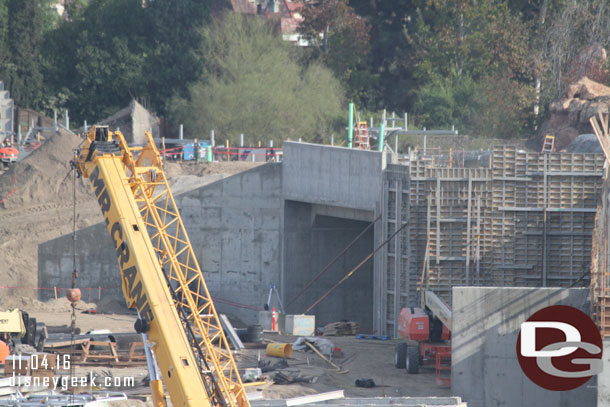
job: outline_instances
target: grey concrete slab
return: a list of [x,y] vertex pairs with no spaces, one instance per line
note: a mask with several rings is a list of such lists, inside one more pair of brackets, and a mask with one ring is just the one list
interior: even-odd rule
[[531,382],[523,373],[518,363],[516,351],[516,343],[521,323],[538,310],[551,305],[569,305],[588,313],[589,309],[588,297],[589,289],[535,288],[453,287],[453,301],[452,360],[451,385],[452,393],[463,398],[470,407],[514,407],[543,405],[567,407],[595,406],[596,402],[595,377],[579,388],[570,391],[560,392],[548,391]]
[[[281,164],[270,163],[217,181],[194,190],[175,196],[178,207],[211,294],[220,300],[216,303],[218,311],[236,316],[247,324],[257,323],[257,312],[247,307],[263,307],[271,283],[279,284],[280,279],[281,215]],[[102,292],[103,297],[124,301],[120,286],[120,274],[111,240],[104,224],[98,224],[77,232],[77,265],[80,287],[109,287]],[[39,245],[39,287],[69,287],[72,269],[72,238],[68,235]],[[53,291],[40,290],[39,294],[42,301],[51,298]],[[97,300],[97,290],[91,290],[93,302]],[[86,289],[82,299],[89,300],[89,294]],[[227,305],[229,302],[245,306],[245,308]]]
[[358,209],[374,210],[379,197],[381,182],[382,160],[382,153],[378,152],[304,143],[283,142],[284,155],[282,168],[283,188],[284,199]]
[[610,407],[610,339],[605,339],[603,343],[603,372],[598,375],[597,400],[597,407]]
[[[387,397],[383,398],[347,398],[331,400],[306,404],[308,406],[380,406],[414,407],[443,406],[465,407],[468,405],[462,401],[460,397]],[[251,400],[252,407],[277,407],[286,406],[286,400]]]

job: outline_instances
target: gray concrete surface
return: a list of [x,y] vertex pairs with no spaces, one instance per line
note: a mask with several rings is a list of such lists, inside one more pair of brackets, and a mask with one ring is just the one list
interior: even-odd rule
[[598,387],[597,388],[597,407],[610,407],[610,339],[605,339],[603,343],[603,369],[602,373],[598,375],[597,380]]
[[[285,298],[290,302],[295,299],[294,303],[286,308],[289,314],[303,313],[373,250],[374,233],[372,227],[312,285],[310,289],[297,299],[297,294],[367,227],[368,223],[363,221],[316,214],[316,205],[302,202],[284,201],[284,267],[283,290]],[[373,260],[369,261],[309,312],[315,315],[317,326],[346,319],[360,323],[364,332],[372,330],[372,320]]]
[[145,132],[150,129],[152,136],[156,138],[160,137],[159,119],[147,110],[135,100],[132,100],[128,106],[111,116],[99,122],[100,125],[108,125],[112,131],[119,129],[129,144],[143,144],[146,142],[145,137]]
[[381,185],[382,157],[381,152],[359,150],[303,143],[283,142],[283,164],[282,169],[284,186],[283,195],[285,199],[318,204],[326,204],[338,207],[369,210],[374,210],[379,197]]
[[[467,405],[458,397],[386,397],[382,398],[376,397],[372,398],[346,398],[330,400],[319,402],[308,403],[307,406],[368,406],[423,407],[433,406],[450,407],[466,407]],[[286,400],[278,400],[263,399],[259,400],[253,400],[250,404],[254,407],[277,407],[286,406]]]
[[453,287],[452,370],[451,394],[462,397],[469,407],[516,407],[542,405],[567,407],[596,406],[596,379],[592,378],[584,385],[574,390],[561,392],[548,391],[531,382],[523,373],[518,363],[516,352],[516,343],[521,323],[539,309],[552,305],[569,305],[589,313],[588,289],[533,288]]
[[[281,244],[280,213],[281,173],[280,164],[268,164],[234,175],[182,194],[175,197],[192,244],[212,295],[217,298],[216,305],[218,310],[235,316],[248,324],[257,322],[257,311],[236,306],[240,304],[253,307],[261,307],[266,300],[270,282],[279,283],[280,276]],[[77,232],[77,268],[79,272],[78,286],[83,287],[108,287],[101,292],[104,300],[124,301],[120,287],[120,275],[115,252],[105,225],[98,224]],[[39,287],[69,287],[72,269],[71,235],[67,235],[39,245]],[[53,295],[53,291],[39,290],[40,300],[48,299]],[[93,289],[91,299],[97,302],[98,292]],[[89,291],[84,289],[83,300],[89,300]]]
[[0,80],[0,142],[4,140],[4,138],[13,132],[14,122],[14,103],[10,96],[9,90],[4,88],[4,83]]
[[[318,145],[286,142],[284,146],[284,161],[280,164],[270,163],[180,195],[177,201],[191,241],[219,310],[237,316],[247,324],[256,323],[257,313],[253,308],[261,308],[266,300],[270,284],[277,284],[285,305],[373,220],[380,193],[383,158],[381,153]],[[364,331],[372,329],[373,263],[371,259],[314,310],[319,324],[347,319],[360,322]],[[107,232],[101,224],[78,232],[78,268],[82,272],[78,283],[82,287],[116,287],[102,292],[123,302],[115,253],[111,250]],[[313,287],[287,310],[293,313],[301,313],[346,274],[374,249],[374,231],[372,227]],[[71,235],[39,245],[39,285],[68,287],[71,273]],[[49,299],[52,292],[41,290],[41,299]],[[234,307],[242,303],[246,308]]]

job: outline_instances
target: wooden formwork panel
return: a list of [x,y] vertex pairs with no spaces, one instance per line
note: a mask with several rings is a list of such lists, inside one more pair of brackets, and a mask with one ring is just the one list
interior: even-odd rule
[[[411,163],[407,196],[403,193],[400,208],[396,207],[396,188],[389,190],[386,200],[388,215],[384,235],[388,238],[405,217],[409,218],[408,231],[387,245],[387,301],[395,304],[417,306],[417,283],[426,269],[428,287],[449,302],[452,287],[462,285],[505,286],[568,286],[588,281],[582,272],[589,266],[596,206],[602,187],[603,156],[587,154],[543,154],[522,152],[512,145],[493,149],[491,168],[434,168],[429,162],[417,161]],[[390,320],[397,317],[396,308],[386,307],[387,329],[396,327]],[[403,261],[396,261],[392,256],[397,247]]]

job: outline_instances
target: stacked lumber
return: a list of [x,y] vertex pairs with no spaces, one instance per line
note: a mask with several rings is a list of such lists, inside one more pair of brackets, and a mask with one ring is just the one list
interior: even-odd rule
[[359,330],[359,323],[350,321],[348,322],[337,322],[328,324],[324,326],[323,333],[324,336],[347,336],[356,335]]

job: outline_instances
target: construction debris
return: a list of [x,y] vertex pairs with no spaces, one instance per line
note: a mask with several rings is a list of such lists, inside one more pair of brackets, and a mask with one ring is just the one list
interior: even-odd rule
[[344,398],[344,394],[343,390],[339,390],[335,391],[329,392],[293,398],[286,400],[286,406],[295,406],[304,404],[308,404],[313,402],[317,402],[336,399],[340,399]]
[[334,344],[330,340],[316,337],[299,337],[292,345],[292,349],[299,351],[308,351],[308,344],[313,344],[323,355],[331,356],[334,348]]
[[358,334],[360,328],[360,324],[356,322],[350,321],[348,322],[337,322],[328,324],[324,326],[323,331],[323,336],[349,336]]

